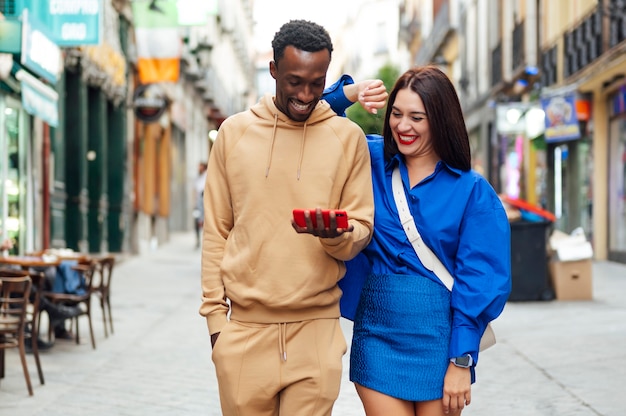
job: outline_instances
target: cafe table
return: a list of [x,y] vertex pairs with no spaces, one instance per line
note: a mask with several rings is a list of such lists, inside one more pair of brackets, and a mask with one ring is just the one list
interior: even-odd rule
[[90,255],[82,252],[75,251],[71,249],[63,248],[51,248],[28,254],[38,256],[45,258],[49,258],[56,257],[61,261],[66,260],[75,260],[79,262],[89,261],[91,257]]
[[59,266],[62,260],[61,258],[55,256],[41,255],[9,255],[5,256],[0,256],[0,264],[18,266],[26,270],[32,267],[54,267]]

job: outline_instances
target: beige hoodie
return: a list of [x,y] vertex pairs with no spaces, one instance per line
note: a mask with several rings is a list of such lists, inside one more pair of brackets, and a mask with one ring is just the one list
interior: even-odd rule
[[[261,323],[281,323],[323,318],[339,318],[339,300],[341,293],[337,283],[345,273],[344,261],[353,258],[370,240],[373,228],[373,199],[369,153],[365,137],[361,129],[349,119],[336,116],[327,103],[320,101],[306,122],[293,121],[275,107],[272,95],[267,95],[249,110],[232,116],[223,122],[211,151],[204,197],[205,211],[202,256],[202,303],[199,314],[206,316],[210,334],[220,332],[227,321],[228,304],[226,299],[231,300],[231,318],[239,321]],[[324,239],[307,234],[297,234],[291,225],[292,209],[297,208],[316,208],[345,209],[355,230],[336,238]]]

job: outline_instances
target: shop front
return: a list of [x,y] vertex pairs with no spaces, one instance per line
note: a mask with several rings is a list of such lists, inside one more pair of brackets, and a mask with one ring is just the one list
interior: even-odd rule
[[608,256],[610,260],[626,263],[626,86],[622,86],[610,99],[609,138],[609,185],[608,195],[609,199],[608,216]]
[[511,102],[499,104],[496,108],[496,126],[495,137],[492,141],[493,147],[490,157],[491,172],[490,181],[494,186],[497,192],[513,199],[521,199],[544,208],[546,203],[545,185],[546,175],[546,160],[545,149],[535,143],[532,139],[542,134],[544,127],[544,114],[538,102]]
[[576,91],[574,87],[569,87],[541,97],[539,101],[502,103],[497,106],[497,130],[490,162],[492,169],[491,181],[498,192],[514,199],[520,199],[555,214],[554,228],[569,233],[578,227],[582,227],[590,240],[593,232],[592,212],[593,190],[593,141],[587,127],[591,112],[589,99]]
[[591,240],[593,235],[592,207],[593,195],[593,135],[587,130],[591,112],[589,99],[570,87],[555,93],[542,97],[542,106],[545,113],[545,131],[542,138],[545,144],[548,170],[547,181],[547,208],[556,215],[555,228],[568,233],[579,227],[583,228],[588,239]]
[[58,124],[58,95],[53,86],[57,81],[61,66],[61,50],[48,38],[46,30],[24,10],[20,15],[4,16],[0,21],[0,68],[0,198],[0,233],[15,241],[13,252],[22,253],[41,248],[47,244],[48,217],[47,206],[48,201],[47,184],[48,174],[46,158],[43,151],[49,143],[50,128]]
[[29,142],[31,118],[26,113],[18,100],[6,93],[0,93],[0,232],[0,239],[11,239],[15,243],[11,253],[23,252],[33,247],[34,241],[34,231],[33,218],[30,201],[34,199],[33,192],[33,176],[28,174],[32,162]]

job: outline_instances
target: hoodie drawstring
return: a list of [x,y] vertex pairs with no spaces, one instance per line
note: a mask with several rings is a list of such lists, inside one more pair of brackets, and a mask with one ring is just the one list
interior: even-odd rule
[[301,172],[301,168],[303,157],[305,141],[307,125],[305,121],[303,128],[303,132],[301,142],[300,151],[297,170],[297,179],[299,182]]
[[[276,133],[278,120],[278,114],[274,114],[274,121],[272,134],[271,141],[267,157],[265,177],[268,177],[272,161],[273,154],[273,150],[275,142]],[[301,175],[301,167],[303,159],[305,142],[306,134],[307,124],[305,121],[303,128],[303,132],[301,140],[300,149],[298,160],[297,173],[297,179],[299,182]]]
[[265,177],[267,178],[269,174],[269,171],[271,166],[273,151],[273,147],[274,147],[278,118],[278,114],[274,114],[274,122],[271,140],[269,151],[267,158],[266,169]]
[[287,361],[286,342],[286,328],[287,324],[285,323],[278,323],[278,334],[279,352],[281,359],[286,362]]

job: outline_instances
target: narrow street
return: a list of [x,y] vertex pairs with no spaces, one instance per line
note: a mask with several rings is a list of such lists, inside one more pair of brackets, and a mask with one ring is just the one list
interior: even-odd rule
[[[0,382],[0,415],[41,416],[59,416],[220,415],[216,380],[210,356],[209,338],[204,321],[198,314],[200,298],[200,251],[194,248],[193,233],[173,235],[169,243],[144,255],[124,258],[114,270],[112,300],[115,333],[105,339],[99,305],[94,302],[93,322],[97,349],[91,349],[86,319],[81,318],[81,345],[60,339],[52,349],[41,354],[46,385],[39,384],[32,355],[26,356],[35,394],[29,398],[16,351],[7,350],[5,378]],[[620,416],[623,412],[620,397],[621,388],[626,382],[626,372],[618,363],[626,361],[626,304],[621,296],[626,290],[626,265],[608,262],[594,262],[594,301],[509,302],[502,316],[493,325],[498,341],[497,345],[481,354],[472,403],[464,412],[463,416],[554,416]],[[342,389],[333,413],[339,416],[364,416],[362,407],[348,376],[348,355],[345,355]],[[351,335],[351,322],[341,319],[347,340]]]

